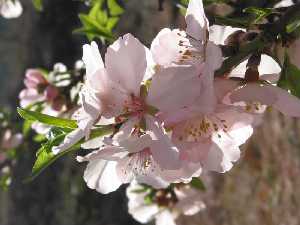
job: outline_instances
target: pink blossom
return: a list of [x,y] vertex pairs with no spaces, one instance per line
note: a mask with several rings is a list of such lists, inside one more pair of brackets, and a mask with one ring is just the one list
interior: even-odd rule
[[[123,183],[129,183],[133,180],[150,185],[156,188],[162,188],[166,187],[170,184],[164,180],[164,170],[179,169],[179,163],[178,158],[179,154],[177,149],[170,144],[170,141],[166,134],[162,133],[162,129],[158,123],[154,122],[152,118],[148,116],[146,119],[149,124],[154,124],[155,127],[150,127],[149,130],[145,134],[139,135],[135,125],[137,121],[132,119],[122,125],[118,133],[109,142],[106,138],[106,145],[98,150],[91,153],[84,157],[78,157],[78,161],[89,161],[88,165],[85,171],[84,178],[89,187],[105,194],[115,190]],[[107,173],[111,175],[106,175]]]
[[48,83],[48,82],[43,75],[40,70],[36,69],[29,69],[26,71],[24,83],[27,88],[31,88],[38,89],[40,85],[47,85]]
[[213,71],[219,68],[222,63],[222,56],[221,49],[209,40],[208,30],[209,24],[204,12],[202,0],[190,0],[188,6],[186,16],[186,21],[187,27],[185,32],[177,29],[171,30],[167,28],[161,30],[153,41],[151,46],[151,50],[153,57],[155,63],[161,66],[187,65],[193,64],[200,65],[205,62],[206,71]]
[[[237,106],[227,105],[225,101],[228,94],[238,86],[238,82],[222,79],[216,79],[214,83],[216,108],[213,112],[208,112],[202,109],[201,102],[196,102],[192,105],[181,110],[176,113],[162,114],[159,117],[164,121],[166,126],[172,131],[172,141],[180,150],[180,158],[183,164],[187,163],[186,167],[190,173],[190,177],[186,176],[185,181],[189,181],[192,176],[199,175],[198,171],[202,168],[221,172],[225,172],[231,169],[232,163],[238,160],[240,155],[239,146],[245,142],[252,134],[253,129],[252,124],[254,120],[253,116],[249,113]],[[170,172],[171,177],[175,175]]]
[[197,190],[193,188],[188,185],[179,185],[174,188],[173,195],[171,193],[164,189],[156,191],[154,196],[149,200],[152,202],[146,202],[145,200],[147,195],[149,195],[150,190],[145,189],[143,192],[144,187],[135,182],[132,182],[126,191],[127,196],[129,200],[128,204],[128,208],[129,212],[138,222],[143,223],[147,223],[153,220],[156,220],[156,225],[176,225],[176,219],[181,215],[190,216],[195,214],[205,209],[205,205],[202,200],[201,194]]
[[[83,60],[86,64],[87,76],[86,83],[81,94],[82,108],[76,113],[79,129],[80,131],[75,131],[77,139],[73,139],[75,143],[84,136],[88,137],[92,126],[102,117],[109,119],[114,117],[117,122],[126,122],[127,119],[133,118],[137,118],[137,127],[145,115],[154,115],[153,109],[164,110],[176,110],[193,101],[200,91],[199,91],[195,67],[191,66],[187,66],[179,68],[168,68],[158,70],[152,78],[151,86],[148,91],[143,84],[149,77],[147,66],[149,63],[148,49],[130,34],[127,34],[113,43],[108,49],[105,55],[105,66],[103,62],[97,46],[94,42],[90,45],[83,46]],[[186,91],[171,97],[169,93],[181,85],[185,85],[181,87]],[[55,148],[55,153],[64,150],[64,143]],[[170,81],[174,82],[171,85],[164,85]],[[180,75],[184,73],[188,74],[184,77]],[[146,127],[151,126],[151,124],[146,124]],[[180,79],[173,79],[175,77]],[[73,140],[68,138],[67,140]]]
[[20,102],[21,107],[26,107],[37,102],[43,101],[47,100],[43,93],[43,90],[47,87],[48,83],[48,82],[44,77],[40,71],[36,69],[28,69],[26,72],[24,82],[26,89],[24,89],[20,92],[19,96]]
[[[208,30],[209,24],[204,12],[202,0],[191,0],[189,3],[186,15],[186,19],[187,27],[185,32],[177,29],[173,30],[166,28],[161,30],[151,44],[151,50],[154,62],[157,64],[156,68],[169,67],[174,67],[192,65],[197,69],[195,74],[198,78],[198,89],[201,94],[203,102],[202,103],[208,110],[212,111],[215,106],[215,102],[210,102],[214,95],[213,86],[214,72],[221,66],[223,59],[221,49],[214,43],[209,40]],[[189,88],[189,85],[180,85],[183,87]]]

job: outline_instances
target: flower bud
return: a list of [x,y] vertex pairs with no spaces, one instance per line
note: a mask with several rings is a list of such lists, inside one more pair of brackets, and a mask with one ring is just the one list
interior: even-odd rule
[[29,69],[26,71],[24,83],[27,88],[32,88],[36,89],[39,87],[37,86],[43,85],[48,83],[47,81],[39,70],[35,69]]

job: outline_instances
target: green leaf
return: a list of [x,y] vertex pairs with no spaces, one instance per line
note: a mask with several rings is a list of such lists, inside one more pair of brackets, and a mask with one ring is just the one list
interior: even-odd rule
[[34,136],[33,140],[38,143],[42,142],[46,140],[47,140],[45,136],[46,135],[38,134]]
[[43,9],[43,0],[32,0],[32,2],[36,10],[41,12]]
[[88,16],[93,19],[96,19],[99,11],[101,10],[102,3],[98,2],[96,2],[90,10]]
[[273,10],[270,8],[260,8],[254,7],[251,7],[247,8],[243,10],[245,13],[249,13],[254,15],[255,17],[254,23],[258,23],[259,22],[264,18],[273,13]]
[[119,21],[119,17],[112,17],[108,19],[106,26],[108,30],[110,30],[114,29]]
[[116,0],[108,0],[107,2],[109,10],[111,16],[119,16],[124,13],[124,9],[121,7],[120,6],[117,2]]
[[18,108],[17,110],[20,116],[26,120],[33,121],[37,121],[51,126],[55,126],[57,127],[74,129],[77,128],[77,124],[75,120],[60,118],[55,117],[40,113],[33,111],[28,110],[26,109]]
[[74,32],[77,33],[82,33],[100,37],[102,37],[111,41],[112,39],[113,41],[113,36],[110,30],[109,30],[105,27],[101,26],[96,20],[91,18],[87,15],[83,14],[80,14],[79,17],[84,26],[81,28],[75,30]]
[[31,176],[25,181],[31,181],[36,177],[45,169],[55,161],[59,158],[66,154],[79,149],[81,144],[77,144],[73,146],[69,149],[60,153],[61,154],[54,155],[52,151],[52,147],[55,146],[59,145],[64,139],[66,134],[62,134],[45,143],[37,152],[37,159],[34,164]]
[[206,190],[206,188],[204,184],[200,178],[193,178],[191,182],[190,181],[190,185],[194,188],[199,190],[204,191]]
[[99,38],[103,42],[107,41],[111,42],[115,39],[112,31],[118,23],[120,16],[124,11],[122,7],[118,4],[116,0],[107,0],[105,5],[103,0],[99,1],[94,1],[90,10],[88,14],[80,14],[79,17],[81,22],[83,26],[80,28],[73,31],[74,33],[78,33],[86,35],[89,40],[91,41],[96,38]]
[[[63,156],[69,153],[74,152],[80,149],[81,144],[85,142],[84,138],[78,142],[68,149],[56,155],[53,154],[52,149],[54,146],[58,146],[64,139],[67,134],[63,132],[63,130],[58,131],[58,130],[52,131],[58,135],[49,140],[45,143],[42,146],[36,153],[37,159],[35,162],[33,167],[31,176],[25,180],[25,182],[29,182],[36,178],[39,174],[41,174],[44,170],[58,159]],[[112,125],[106,125],[108,126],[103,126],[98,128],[91,131],[90,140],[98,137],[106,135],[113,132],[114,128]]]

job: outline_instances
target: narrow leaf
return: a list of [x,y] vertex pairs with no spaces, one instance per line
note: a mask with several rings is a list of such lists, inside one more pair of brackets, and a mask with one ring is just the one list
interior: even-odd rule
[[118,16],[122,14],[123,14],[124,10],[117,2],[116,0],[108,0],[108,2],[107,2],[111,17],[112,16]]
[[18,108],[17,110],[20,116],[26,120],[33,121],[37,121],[51,126],[55,126],[57,127],[74,129],[77,128],[77,124],[75,120],[60,118],[55,117],[40,113],[33,111],[28,110],[26,109]]

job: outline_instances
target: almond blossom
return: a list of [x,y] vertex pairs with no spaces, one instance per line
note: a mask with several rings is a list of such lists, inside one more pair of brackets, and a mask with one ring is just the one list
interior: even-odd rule
[[22,107],[24,108],[35,103],[43,101],[46,99],[45,95],[44,95],[42,90],[43,90],[48,86],[48,82],[40,71],[36,69],[28,69],[26,72],[24,82],[26,89],[24,89],[20,92],[19,96],[21,108]]
[[180,184],[176,185],[173,190],[169,189],[156,190],[152,190],[135,182],[132,182],[126,191],[127,196],[129,200],[128,204],[129,212],[138,222],[143,223],[147,223],[153,220],[156,220],[156,225],[173,225],[177,224],[176,219],[181,215],[190,216],[195,214],[205,209],[205,205],[201,198],[201,194],[195,189],[188,185],[184,185]]
[[231,105],[227,105],[226,101],[228,94],[238,86],[237,82],[224,79],[216,79],[214,83],[215,88],[215,99],[211,101],[217,102],[217,106],[213,112],[208,112],[201,107],[201,103],[197,102],[190,106],[185,108],[174,114],[160,114],[161,119],[165,121],[165,125],[172,133],[172,140],[180,150],[180,157],[183,162],[196,164],[198,167],[219,172],[225,172],[231,169],[234,161],[238,161],[240,154],[239,146],[245,142],[252,134],[253,130],[252,125],[253,121],[253,116],[237,107]]
[[[252,134],[253,130],[253,126],[257,125],[261,116],[265,109],[264,101],[254,98],[252,102],[244,96],[243,92],[247,92],[243,88],[249,85],[243,80],[247,69],[247,62],[245,61],[232,71],[229,77],[241,78],[239,80],[223,79],[216,78],[214,82],[214,99],[210,99],[211,102],[217,102],[216,106],[213,112],[205,109],[199,100],[195,101],[192,105],[184,108],[176,113],[162,114],[159,116],[172,133],[172,140],[180,150],[180,154],[182,161],[193,162],[194,164],[193,168],[198,168],[194,165],[198,165],[204,169],[221,172],[225,172],[231,169],[234,163],[239,159],[240,153],[239,146],[243,144]],[[269,81],[276,82],[276,78],[281,70],[277,63],[268,56],[263,55],[258,70],[261,78]],[[248,96],[257,96],[249,91]],[[190,181],[187,179],[183,180],[183,182]],[[192,175],[195,176],[199,174],[199,172]],[[173,171],[170,175],[175,176]],[[269,83],[270,88],[274,87]],[[294,110],[290,110],[290,115],[293,111]],[[222,36],[223,40],[227,39]],[[272,103],[276,106],[276,102]],[[276,96],[275,90],[273,93]]]
[[[162,67],[172,67],[180,65],[192,65],[196,66],[198,70],[196,75],[200,78],[199,89],[201,93],[200,97],[205,96],[211,99],[213,95],[213,84],[214,72],[221,66],[223,59],[221,49],[216,44],[209,40],[209,23],[204,11],[202,0],[190,0],[187,10],[185,18],[187,26],[185,31],[177,29],[172,30],[165,28],[161,30],[151,44],[151,50],[156,67],[158,69]],[[207,101],[204,97],[201,103],[212,110],[215,105],[214,103],[206,102]]]
[[[110,47],[106,55],[106,67],[107,72],[111,71],[121,75],[118,76],[111,74],[107,75],[103,72],[98,74],[94,72],[93,76],[99,76],[93,79],[99,83],[91,82],[91,78],[89,78],[90,71],[95,71],[88,66],[95,62],[87,63],[87,83],[86,88],[91,90],[82,96],[84,101],[83,108],[87,111],[78,116],[86,115],[87,120],[81,119],[78,120],[78,125],[83,127],[72,133],[77,133],[86,129],[90,130],[90,126],[96,122],[100,115],[104,117],[115,117],[117,121],[124,122],[121,128],[126,127],[131,123],[131,129],[120,130],[126,135],[126,141],[129,141],[134,145],[141,142],[143,135],[148,135],[151,139],[149,146],[145,146],[138,149],[139,151],[134,154],[132,152],[135,147],[131,146],[122,146],[123,141],[118,140],[117,135],[112,139],[118,144],[110,146],[110,150],[104,150],[109,146],[104,146],[97,155],[96,161],[102,162],[104,152],[109,151],[111,156],[117,147],[125,149],[128,157],[122,157],[116,160],[126,162],[136,157],[140,160],[134,160],[131,167],[123,168],[123,178],[127,174],[131,174],[133,170],[132,166],[137,168],[138,174],[133,174],[130,179],[123,179],[123,183],[127,183],[131,181],[132,177],[156,187],[166,187],[171,181],[167,182],[160,178],[160,183],[148,181],[156,177],[164,177],[164,170],[172,170],[179,169],[179,156],[178,149],[173,145],[156,118],[152,111],[153,109],[161,112],[180,109],[187,104],[192,103],[195,97],[199,95],[199,77],[195,75],[195,67],[189,66],[160,69],[153,75],[150,86],[146,94],[140,91],[140,86],[147,69],[147,57],[146,48],[130,35],[127,35],[120,39],[112,46],[125,46],[117,50],[121,53],[117,55],[112,51],[113,47]],[[110,65],[108,60],[113,60],[113,62],[120,62],[120,60],[110,58],[113,52],[113,57],[122,57],[124,50],[129,51],[132,47],[137,48],[142,52],[138,57],[128,58],[129,65],[143,65],[140,71],[129,73],[126,77],[118,71],[134,71],[135,68],[125,70],[117,67],[124,66],[114,64],[112,68],[108,69]],[[118,81],[124,77],[132,83],[125,87],[125,81],[122,82]],[[95,158],[93,153],[84,160],[92,162]],[[154,166],[159,170],[146,167],[147,171],[142,167],[149,164]],[[88,96],[92,104],[86,104],[85,97]],[[182,87],[183,92],[175,92],[175,90]],[[139,54],[138,49],[129,54]],[[106,157],[107,160],[113,161],[111,157]],[[102,177],[96,176],[102,183]],[[145,122],[145,127],[141,127],[144,120]],[[116,76],[116,81],[110,80]],[[147,158],[153,158],[153,163]],[[66,142],[61,145],[65,148]],[[89,185],[93,188],[98,189],[93,185]],[[80,135],[87,134],[83,131]],[[69,141],[68,147],[73,142]],[[98,62],[96,65],[104,65]],[[187,76],[179,76],[184,73]],[[87,170],[85,174],[91,174]],[[85,53],[83,59],[86,61]],[[129,61],[134,59],[135,63]],[[91,46],[96,46],[93,42]],[[59,145],[57,148],[63,149]],[[129,78],[134,75],[137,77]],[[88,184],[88,178],[85,177]],[[78,141],[75,137],[73,140]],[[147,179],[143,178],[147,175]]]
[[60,111],[62,108],[64,103],[61,100],[59,96],[60,94],[58,88],[51,83],[51,81],[48,81],[39,69],[28,69],[26,72],[24,82],[26,88],[21,91],[19,95],[20,103],[21,107],[25,108],[29,106],[31,106],[37,103],[47,102],[54,109],[52,110]]
[[[183,107],[187,100],[192,102],[194,97],[199,93],[195,67],[190,66],[174,68],[167,68],[159,71],[153,76],[149,90],[145,85],[145,79],[149,78],[147,72],[148,50],[136,39],[132,35],[128,34],[119,39],[109,47],[105,56],[105,67],[97,46],[94,42],[90,45],[83,46],[83,61],[85,62],[87,75],[86,83],[81,94],[82,108],[76,113],[79,129],[73,133],[80,133],[81,138],[84,136],[88,137],[92,126],[102,117],[107,119],[114,118],[119,122],[124,122],[128,119],[137,117],[141,120],[146,113],[152,115],[157,110],[164,110],[162,108],[174,109]],[[174,96],[169,95],[171,90],[185,83],[190,85],[186,85],[185,91]],[[187,77],[181,77],[178,81],[171,84],[170,87],[164,85],[171,81],[175,77],[180,77],[181,73],[186,73]]]
[[0,15],[1,15],[5,18],[9,19],[19,17],[22,13],[23,9],[21,4],[19,0],[0,0]]
[[[29,107],[35,107],[41,105],[41,113],[43,113],[52,116],[60,116],[65,109],[65,103],[59,92],[58,88],[51,83],[51,80],[46,79],[46,78],[39,69],[28,69],[25,74],[24,85],[25,83],[25,89],[21,90],[19,96],[20,102],[20,106],[24,108]],[[43,134],[43,135],[47,134],[50,129],[50,127],[44,124],[37,122],[32,123],[32,128],[39,134]],[[53,67],[55,68],[58,64]]]
[[[119,132],[122,132],[123,127],[131,127],[127,132],[126,141],[132,144],[125,146],[121,144],[126,143],[118,139],[118,134],[114,135],[113,140],[111,145],[106,145],[99,150],[99,154],[95,154],[91,153],[85,160],[91,163],[95,161],[93,155],[98,160],[98,165],[102,164],[104,158],[109,161],[116,161],[115,153],[116,149],[122,150],[126,157],[122,153],[122,157],[117,160],[119,165],[123,165],[123,171],[121,175],[119,174],[122,183],[129,183],[132,179],[143,180],[146,174],[147,178],[144,182],[155,187],[159,187],[168,186],[167,182],[159,182],[162,184],[157,184],[149,180],[159,177],[162,170],[173,170],[179,168],[179,156],[178,149],[174,146],[157,120],[155,114],[158,111],[176,110],[182,108],[185,104],[190,103],[199,95],[199,78],[195,74],[196,69],[192,66],[185,66],[174,68],[166,68],[158,70],[153,76],[149,88],[145,85],[147,81],[142,81],[146,78],[148,78],[147,69],[148,50],[136,39],[132,35],[128,34],[118,40],[109,47],[105,56],[105,67],[96,44],[85,45],[83,57],[87,70],[87,78],[86,83],[81,94],[82,107],[77,113],[77,119],[79,128],[70,133],[61,145],[53,148],[53,153],[58,153],[68,148],[73,144],[85,136],[88,137],[92,127],[98,122],[101,117],[106,119],[115,118],[115,122],[123,124]],[[144,136],[151,137],[151,141],[148,145],[136,149],[135,145],[139,145]],[[173,90],[179,87],[183,88],[183,92],[174,93]],[[124,162],[132,161],[132,158],[138,158],[129,166]],[[91,166],[88,166],[86,173],[90,174]],[[102,183],[102,176],[98,176],[97,179]],[[137,168],[138,173],[133,173],[133,168]],[[89,185],[93,188],[97,189],[96,185]],[[106,152],[110,157],[102,155]],[[129,174],[133,174],[128,178],[124,178]],[[184,73],[187,76],[179,76]],[[159,158],[157,152],[161,152]],[[156,169],[147,165],[153,165]],[[89,178],[85,179],[89,184]]]
[[169,149],[165,149],[168,147],[168,143],[164,143],[163,140],[168,140],[162,132],[162,129],[156,121],[155,123],[151,117],[145,117],[149,124],[154,124],[155,127],[150,127],[151,131],[149,131],[144,134],[137,134],[139,132],[135,126],[136,122],[132,120],[122,125],[118,133],[111,139],[107,138],[105,141],[106,145],[84,157],[78,157],[78,162],[89,161],[88,165],[84,175],[84,179],[89,187],[105,194],[115,190],[123,183],[129,183],[133,180],[150,185],[156,188],[164,188],[170,184],[163,179],[164,173],[164,168],[171,169],[177,169],[179,165],[178,162],[178,152],[169,145]]

